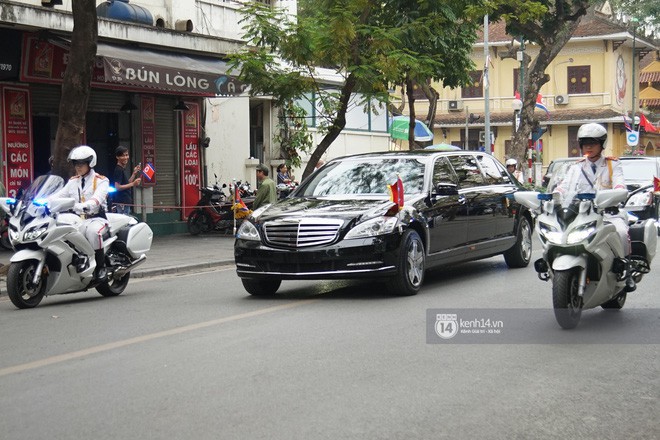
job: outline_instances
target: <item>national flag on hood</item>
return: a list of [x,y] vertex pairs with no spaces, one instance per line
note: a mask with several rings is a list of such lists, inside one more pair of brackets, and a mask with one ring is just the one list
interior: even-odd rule
[[238,210],[247,212],[249,209],[245,203],[242,200],[240,196],[240,189],[238,185],[235,185],[235,205],[237,205],[236,209]]
[[640,126],[644,128],[644,130],[648,133],[655,132],[657,131],[656,127],[652,124],[646,119],[645,115],[640,113]]
[[654,176],[653,180],[654,192],[656,192],[656,193],[660,192],[660,180],[659,178]]
[[154,179],[153,178],[155,174],[155,169],[152,164],[148,162],[143,168],[142,171],[143,175],[150,181]]
[[400,211],[404,205],[404,193],[403,184],[401,179],[398,175],[396,182],[392,185],[388,183],[388,188],[390,195],[390,200],[397,205]]

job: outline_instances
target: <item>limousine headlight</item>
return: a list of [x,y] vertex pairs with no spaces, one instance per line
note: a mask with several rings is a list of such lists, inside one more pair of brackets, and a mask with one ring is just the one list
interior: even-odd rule
[[396,227],[398,220],[396,217],[384,216],[373,218],[357,225],[347,233],[345,239],[350,239],[372,237],[391,233]]
[[236,238],[245,240],[258,241],[260,240],[259,232],[255,226],[251,222],[246,220],[242,223],[237,232]]

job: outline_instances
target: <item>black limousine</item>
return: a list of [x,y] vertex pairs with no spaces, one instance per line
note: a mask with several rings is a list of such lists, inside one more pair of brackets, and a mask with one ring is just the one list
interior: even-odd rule
[[[283,280],[308,279],[349,279],[370,277],[383,281],[391,292],[398,295],[414,295],[420,290],[426,269],[503,254],[508,267],[526,267],[531,259],[533,221],[529,212],[514,201],[512,194],[522,188],[499,161],[489,154],[476,151],[459,151],[443,152],[420,150],[363,154],[334,159],[310,176],[285,199],[256,210],[240,227],[237,233],[234,250],[237,273],[247,291],[253,295],[271,295],[278,290]],[[404,198],[402,208],[392,201],[388,186],[400,178],[403,184]]]

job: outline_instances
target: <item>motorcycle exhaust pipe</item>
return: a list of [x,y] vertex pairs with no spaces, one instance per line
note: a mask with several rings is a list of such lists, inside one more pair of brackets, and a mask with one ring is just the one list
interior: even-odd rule
[[112,273],[112,278],[118,279],[122,277],[132,270],[146,261],[146,255],[142,254],[137,260],[133,261],[130,265],[126,266],[121,266]]

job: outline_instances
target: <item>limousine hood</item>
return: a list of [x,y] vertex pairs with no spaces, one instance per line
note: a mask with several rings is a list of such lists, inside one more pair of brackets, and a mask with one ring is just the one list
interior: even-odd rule
[[392,207],[392,203],[389,199],[375,198],[358,198],[312,197],[294,197],[282,200],[272,205],[259,215],[258,222],[263,222],[283,218],[297,218],[308,217],[341,219],[348,221],[359,217],[366,219],[385,214]]

